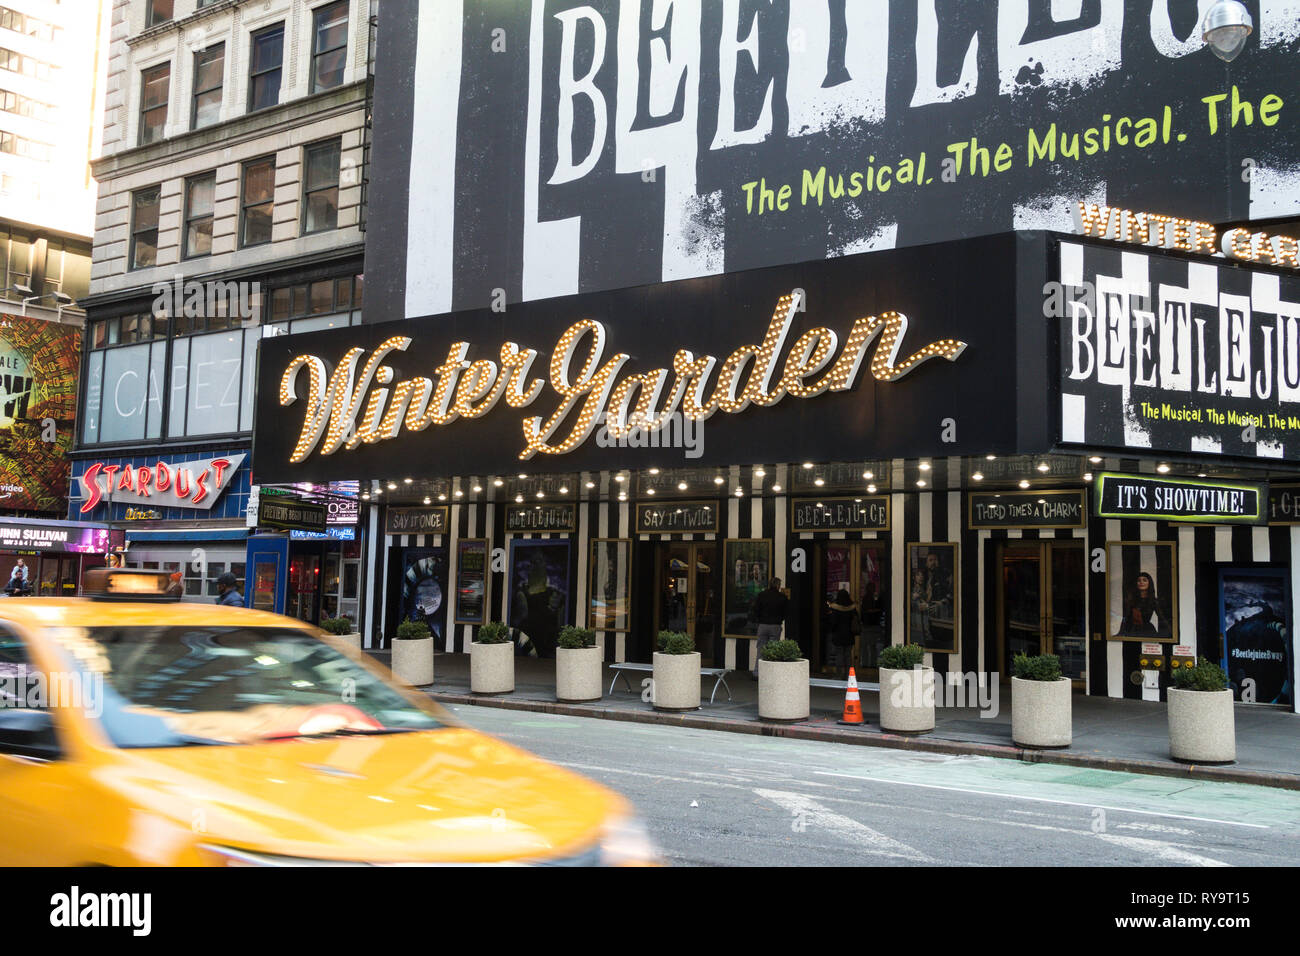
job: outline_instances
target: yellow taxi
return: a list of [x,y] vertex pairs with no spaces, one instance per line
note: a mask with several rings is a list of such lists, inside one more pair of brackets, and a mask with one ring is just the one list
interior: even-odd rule
[[87,572],[87,588],[101,592],[91,599],[0,598],[0,865],[169,865],[234,866],[431,864],[642,865],[658,862],[651,841],[624,798],[594,783],[463,725],[424,696],[401,687],[374,661],[299,621],[255,610],[180,603],[167,598],[167,574],[118,570]]

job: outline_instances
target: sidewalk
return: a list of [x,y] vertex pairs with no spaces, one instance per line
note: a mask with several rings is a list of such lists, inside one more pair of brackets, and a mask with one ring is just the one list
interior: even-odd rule
[[[640,680],[649,674],[627,674],[635,692],[628,692],[621,680],[609,695],[611,672],[605,667],[602,700],[584,704],[561,704],[554,699],[554,661],[516,658],[516,689],[512,694],[485,696],[470,694],[468,654],[437,654],[435,661],[435,683],[425,691],[440,703],[485,706],[595,718],[675,725],[704,729],[954,754],[979,755],[1111,770],[1246,783],[1300,790],[1300,715],[1261,705],[1236,705],[1237,762],[1226,766],[1191,766],[1170,760],[1165,703],[1074,695],[1073,702],[1073,744],[1064,750],[1025,750],[1012,743],[1009,689],[1001,689],[997,716],[983,719],[975,708],[937,708],[934,732],[914,737],[885,733],[878,725],[878,694],[866,691],[861,694],[866,725],[849,727],[837,725],[843,702],[843,692],[813,688],[810,719],[793,723],[762,721],[757,718],[757,685],[744,670],[727,676],[733,700],[728,701],[725,689],[719,686],[715,704],[707,703],[713,680],[702,680],[702,708],[689,713],[661,713],[641,700]],[[389,652],[376,650],[372,655],[387,665]]]

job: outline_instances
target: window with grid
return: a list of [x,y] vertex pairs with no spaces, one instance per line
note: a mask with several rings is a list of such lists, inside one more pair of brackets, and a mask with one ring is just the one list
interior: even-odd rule
[[214,213],[215,171],[187,179],[185,185],[185,231],[183,257],[188,258],[211,254]]
[[256,246],[271,241],[275,171],[275,156],[244,163],[242,179],[240,225],[240,247]]
[[197,129],[219,121],[223,87],[224,55],[224,43],[219,43],[194,55],[194,82],[191,129]]
[[23,294],[11,290],[14,285],[30,286],[31,278],[32,240],[30,236],[19,231],[13,231],[6,227],[0,225],[0,276],[3,280],[3,290],[0,295],[21,299]]
[[132,196],[132,225],[129,269],[145,268],[156,265],[157,260],[158,230],[160,199],[160,186],[155,186],[136,191]]
[[249,94],[248,111],[252,112],[278,104],[281,83],[283,56],[284,24],[280,23],[252,34],[249,71]]
[[283,332],[295,333],[360,323],[363,288],[363,276],[356,275],[330,278],[289,286],[282,286],[270,291],[270,311],[266,321]]
[[349,2],[341,0],[314,10],[313,25],[311,93],[340,86],[343,82],[348,36],[348,24]]
[[163,137],[167,119],[168,102],[170,79],[170,63],[165,63],[142,71],[142,83],[139,143],[145,145],[159,140]]
[[174,11],[174,0],[148,0],[148,5],[146,17],[146,28],[172,20]]
[[305,147],[302,233],[307,234],[337,228],[341,141],[338,139]]

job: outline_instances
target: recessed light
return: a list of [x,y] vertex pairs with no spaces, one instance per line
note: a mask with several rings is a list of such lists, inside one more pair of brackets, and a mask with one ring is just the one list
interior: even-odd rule
[[1094,464],[1098,464],[1102,462],[1102,457],[1098,456],[1090,456],[1089,461]]
[[874,473],[869,470],[868,471],[864,471],[862,475],[863,479],[870,481],[874,479]]
[[802,467],[809,470],[813,468],[814,464],[811,462],[804,462]]
[[585,484],[585,489],[592,489],[595,487],[595,483],[591,481],[587,481]]
[[1157,467],[1156,471],[1162,474],[1168,473],[1171,469],[1169,465],[1165,463],[1160,463]]
[[413,479],[409,477],[403,479],[404,484],[410,485],[409,484],[413,483]]
[[1030,486],[1030,481],[1022,479],[1019,483],[1019,487],[1022,489],[1028,489]]
[[982,472],[977,471],[971,474],[972,480],[977,481],[982,481],[984,477]]
[[923,488],[927,486],[927,482],[923,479],[918,479],[916,483],[917,486]]
[[764,469],[760,468],[756,468],[753,473],[755,477],[761,478],[765,477],[766,473]]
[[782,486],[778,483],[772,486],[772,490],[775,492],[779,492],[782,490]]
[[495,478],[493,484],[497,487],[501,487],[504,483],[503,479],[499,478]]
[[720,476],[714,477],[714,483],[717,485],[721,485],[724,483],[724,479]]
[[684,481],[680,481],[677,486],[678,490],[682,491],[686,491],[688,488],[688,484]]
[[824,478],[818,477],[814,480],[814,484],[819,487],[823,486],[825,483]]
[[1042,462],[1037,465],[1037,470],[1042,473],[1046,473],[1050,470],[1050,466],[1047,462]]
[[660,473],[660,469],[656,467],[651,467],[653,468],[648,469],[649,474],[653,475],[657,475]]
[[649,495],[653,495],[656,493],[655,488],[651,487],[646,489],[646,493]]
[[867,489],[868,493],[875,494],[877,490],[877,486],[874,484],[868,484]]
[[922,471],[927,471],[931,469],[931,465],[929,462],[923,461],[919,465],[919,469]]

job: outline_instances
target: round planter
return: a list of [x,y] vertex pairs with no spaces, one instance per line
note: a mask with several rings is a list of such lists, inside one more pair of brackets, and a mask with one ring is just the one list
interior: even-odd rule
[[1236,751],[1233,695],[1230,690],[1208,692],[1170,688],[1168,692],[1168,711],[1171,756],[1176,760],[1193,763],[1229,763],[1235,761]]
[[434,662],[433,658],[434,642],[431,636],[423,639],[393,639],[392,646],[391,669],[399,681],[415,686],[424,686],[434,683]]
[[582,702],[598,700],[602,695],[602,678],[601,649],[596,646],[585,648],[557,648],[556,663],[556,699],[565,702]]
[[487,644],[472,641],[470,654],[471,658],[471,692],[479,694],[495,694],[512,692],[514,688],[514,663],[515,645],[511,642]]
[[1036,681],[1012,677],[1012,740],[1019,746],[1031,748],[1057,748],[1070,746],[1072,740],[1072,682],[1065,677],[1052,681]]
[[348,634],[334,635],[337,639],[357,651],[361,651],[361,636],[360,632],[353,632]]
[[791,721],[807,719],[810,715],[809,678],[809,662],[806,658],[791,662],[760,660],[758,664],[759,677],[758,688],[759,692],[758,709],[760,719]]
[[652,702],[656,710],[685,710],[698,709],[701,701],[700,667],[701,659],[700,651],[682,655],[665,654],[656,651],[653,656],[653,689]]
[[880,681],[880,723],[883,730],[896,733],[917,734],[933,730],[935,726],[934,685],[934,672],[932,667],[925,666],[910,670],[879,669]]

